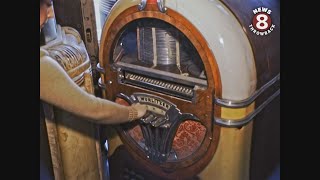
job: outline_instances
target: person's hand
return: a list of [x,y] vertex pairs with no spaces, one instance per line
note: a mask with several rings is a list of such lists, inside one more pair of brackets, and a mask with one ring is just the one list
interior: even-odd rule
[[135,109],[136,111],[137,109],[137,115],[136,119],[139,119],[145,115],[147,111],[147,107],[148,106],[144,105],[138,103],[136,104],[132,104],[131,107]]

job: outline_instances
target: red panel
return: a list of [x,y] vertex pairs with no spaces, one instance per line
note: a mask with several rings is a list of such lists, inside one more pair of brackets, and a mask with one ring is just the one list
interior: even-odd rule
[[185,158],[185,157],[189,156],[199,148],[205,136],[206,132],[206,128],[198,122],[192,121],[186,121],[181,124],[180,125],[174,139],[173,145],[172,147],[175,151],[179,159]]
[[157,0],[147,0],[147,4],[157,4]]

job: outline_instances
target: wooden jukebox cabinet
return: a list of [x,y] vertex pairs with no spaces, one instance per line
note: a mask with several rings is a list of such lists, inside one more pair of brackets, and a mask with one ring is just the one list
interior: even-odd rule
[[[40,149],[41,153],[45,154],[50,157],[46,165],[50,172],[52,169],[51,177],[56,180],[81,179],[96,180],[103,179],[102,160],[98,126],[87,119],[74,115],[56,107],[43,103],[45,118],[41,119],[42,123],[41,138],[43,138]],[[62,27],[55,22],[55,18],[51,18],[43,29],[45,36],[46,45],[41,46],[41,51],[56,60],[64,69],[73,80],[77,84],[85,91],[94,95],[94,88],[93,84],[90,60],[85,46],[78,31],[73,28],[66,26]],[[43,158],[48,160],[48,157]]]
[[[257,114],[280,93],[279,78],[279,34],[280,30],[279,17],[279,2],[273,1],[264,4],[260,2],[223,0],[224,1],[192,0],[119,0],[111,10],[103,28],[101,40],[98,69],[101,75],[99,82],[104,98],[126,105],[139,102],[148,106],[148,115],[135,122],[106,127],[102,133],[107,137],[109,145],[109,158],[111,179],[193,179],[216,180],[249,180],[250,154],[253,124]],[[271,29],[261,34],[254,32],[252,28],[267,28],[262,24],[255,24],[254,16],[266,9],[270,10],[255,18],[265,17],[271,21],[265,21]]]

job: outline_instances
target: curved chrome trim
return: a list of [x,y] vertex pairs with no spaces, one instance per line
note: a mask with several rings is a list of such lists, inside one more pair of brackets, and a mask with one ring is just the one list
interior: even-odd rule
[[278,81],[280,80],[280,74],[279,74],[263,86],[250,97],[244,100],[239,101],[235,101],[223,99],[215,99],[215,104],[221,106],[231,108],[242,108],[248,106],[257,99],[257,97],[263,93],[263,92],[274,84]]
[[138,6],[138,10],[141,11],[145,9],[147,2],[147,0],[141,0],[141,1]]
[[100,66],[100,63],[97,63],[96,68],[96,70],[100,73],[106,74],[105,73],[105,69]]
[[129,103],[130,105],[134,103],[134,101],[128,96],[122,93],[120,93],[115,96],[118,98],[119,98],[123,99]]
[[82,73],[77,76],[73,78],[73,80],[76,84],[80,86],[84,81],[84,72]]
[[157,2],[158,8],[160,12],[164,13],[168,10],[167,9],[164,5],[164,0],[157,0]]
[[102,83],[101,77],[100,79],[99,77],[98,84],[98,85],[100,88],[105,90],[106,89],[106,85]]
[[279,89],[263,103],[251,113],[245,117],[241,119],[237,120],[233,120],[225,119],[214,117],[215,121],[215,123],[222,126],[231,127],[240,127],[245,125],[248,123],[259,113],[274,99],[280,94],[280,89]]

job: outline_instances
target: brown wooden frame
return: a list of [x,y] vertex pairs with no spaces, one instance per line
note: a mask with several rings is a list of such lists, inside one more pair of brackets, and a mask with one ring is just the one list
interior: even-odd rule
[[[220,108],[214,109],[214,98],[217,97],[221,98],[221,88],[222,90],[220,75],[217,63],[213,54],[209,48],[208,44],[205,39],[197,29],[186,19],[183,16],[169,8],[166,13],[159,12],[158,7],[154,4],[148,4],[145,10],[139,11],[136,6],[131,7],[124,11],[114,20],[109,29],[103,31],[105,39],[101,39],[100,51],[101,49],[103,59],[100,59],[100,66],[106,70],[103,81],[106,82],[111,81],[113,85],[108,85],[105,92],[107,100],[115,100],[116,94],[120,92],[129,95],[133,92],[143,92],[157,95],[168,100],[177,105],[181,112],[185,112],[192,113],[198,117],[206,128],[207,132],[203,143],[197,151],[182,162],[172,163],[165,163],[160,165],[156,165],[146,158],[142,151],[137,147],[135,143],[130,140],[120,126],[117,128],[121,138],[124,143],[136,160],[144,163],[146,169],[160,176],[165,177],[170,179],[175,178],[191,177],[202,171],[212,159],[218,145],[220,132],[220,126],[214,125],[213,116],[220,116]],[[187,36],[198,52],[203,62],[207,74],[208,86],[206,90],[200,90],[196,91],[196,101],[193,103],[170,96],[132,86],[117,84],[117,73],[111,67],[113,50],[120,35],[121,30],[129,23],[140,18],[155,18],[166,22],[174,26]],[[163,169],[173,171],[167,174]]]

